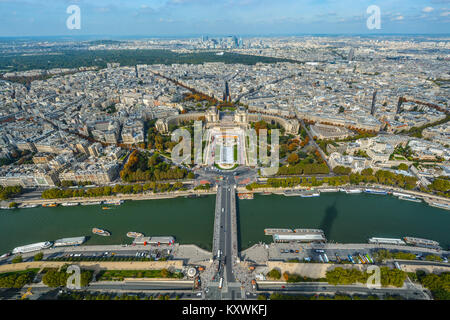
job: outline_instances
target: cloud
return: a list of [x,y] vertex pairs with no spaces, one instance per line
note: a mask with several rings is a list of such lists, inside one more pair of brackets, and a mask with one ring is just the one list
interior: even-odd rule
[[391,21],[399,21],[404,20],[404,17],[401,15],[398,16],[393,18],[392,17]]
[[429,13],[433,11],[434,9],[433,7],[427,6],[428,7],[424,7],[422,10],[422,12]]
[[443,12],[439,15],[443,17],[448,16],[450,15],[450,11],[446,11],[448,12]]

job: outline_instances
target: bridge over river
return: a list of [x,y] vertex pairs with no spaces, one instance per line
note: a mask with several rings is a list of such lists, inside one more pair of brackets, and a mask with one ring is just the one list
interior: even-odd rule
[[235,277],[241,273],[237,265],[239,262],[236,209],[236,196],[234,180],[234,176],[224,176],[224,180],[218,185],[216,200],[214,229],[213,244],[213,252],[214,262],[211,267],[212,278],[206,280],[207,282],[204,286],[207,292],[206,299],[235,299],[244,298],[242,283]]

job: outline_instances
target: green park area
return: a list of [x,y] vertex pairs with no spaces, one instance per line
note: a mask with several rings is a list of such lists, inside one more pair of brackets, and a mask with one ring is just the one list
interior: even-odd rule
[[183,274],[180,272],[172,272],[166,269],[159,270],[109,270],[101,271],[97,277],[97,281],[122,281],[126,278],[170,278],[179,279],[183,278]]
[[4,273],[0,274],[0,288],[21,288],[25,285],[31,282],[39,271],[39,269],[27,269],[27,270],[12,272]]

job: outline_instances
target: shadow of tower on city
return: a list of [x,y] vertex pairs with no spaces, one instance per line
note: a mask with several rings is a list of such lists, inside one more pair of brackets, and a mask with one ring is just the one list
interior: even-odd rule
[[239,203],[239,199],[236,195],[235,199],[236,203],[235,202],[236,212],[236,222],[237,238],[237,242],[238,254],[240,254],[241,250],[241,240],[240,221],[240,212]]
[[325,211],[325,215],[322,220],[319,228],[323,230],[327,239],[329,238],[334,222],[338,215],[338,211],[336,207],[336,204],[337,200],[335,200],[332,205],[328,206]]

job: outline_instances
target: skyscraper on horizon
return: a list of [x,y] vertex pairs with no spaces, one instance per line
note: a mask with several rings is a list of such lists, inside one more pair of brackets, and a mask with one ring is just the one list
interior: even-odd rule
[[351,61],[353,61],[354,55],[354,48],[351,48],[349,52],[348,59],[349,63]]

